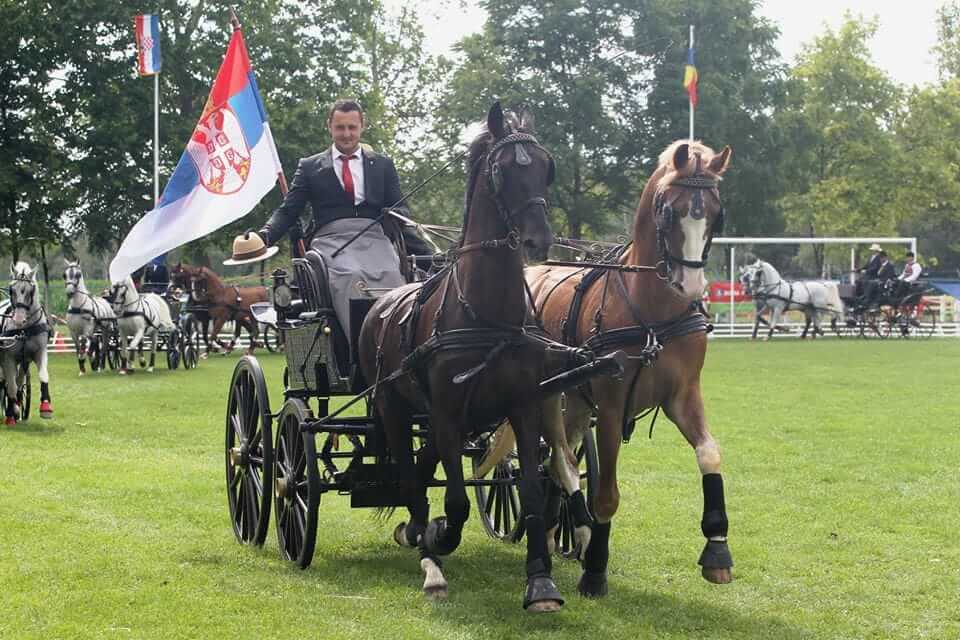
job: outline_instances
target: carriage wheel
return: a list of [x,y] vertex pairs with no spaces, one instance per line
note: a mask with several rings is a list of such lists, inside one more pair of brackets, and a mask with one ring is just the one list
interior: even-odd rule
[[273,472],[273,495],[278,545],[282,558],[298,563],[299,567],[304,569],[310,565],[315,547],[320,496],[320,481],[316,466],[315,434],[301,433],[300,426],[311,417],[309,407],[299,398],[289,398],[283,405],[278,421]]
[[18,368],[17,404],[20,406],[20,421],[25,421],[29,419],[31,400],[32,396],[31,389],[31,378],[28,364],[27,368]]
[[178,368],[180,361],[180,350],[179,352],[180,335],[178,330],[174,329],[170,334],[166,341],[166,356],[167,366],[169,370],[175,370]]
[[261,336],[264,344],[268,351],[273,352],[279,352],[283,350],[283,342],[282,335],[273,325],[262,323],[260,324]]
[[111,339],[106,341],[105,358],[108,365],[111,370],[116,370],[120,368],[121,364],[121,354],[118,343],[117,343]]
[[272,420],[267,390],[262,370],[256,359],[245,355],[237,364],[230,385],[226,417],[225,454],[227,494],[231,521],[238,542],[262,545],[267,533],[271,503],[270,492],[272,485],[273,447],[271,427]]
[[87,352],[87,357],[90,363],[91,369],[95,372],[100,371],[103,367],[103,359],[100,335],[94,334],[89,337]]
[[199,359],[201,336],[199,321],[193,314],[188,314],[181,320],[181,342],[180,347],[185,369],[193,369],[197,367]]
[[[517,454],[513,451],[497,464],[489,478],[495,484],[487,485],[478,485],[474,487],[476,500],[484,529],[490,537],[507,542],[514,542],[519,539],[521,523],[520,518],[520,504],[517,484],[519,480],[519,468]],[[471,463],[474,476],[491,444],[491,435],[485,435],[478,445],[482,451],[471,455]]]
[[[580,473],[580,488],[585,492],[588,508],[592,510],[592,504],[594,489],[598,480],[599,467],[597,455],[595,438],[593,429],[587,429],[584,433],[581,443],[575,452]],[[579,559],[582,550],[575,542],[573,517],[568,506],[568,499],[561,501],[561,508],[559,518],[559,525],[554,536],[557,554],[568,559]]]

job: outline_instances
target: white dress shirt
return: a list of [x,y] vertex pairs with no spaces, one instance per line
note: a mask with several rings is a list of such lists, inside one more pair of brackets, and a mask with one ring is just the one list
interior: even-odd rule
[[[355,157],[349,160],[349,165],[354,187],[354,204],[357,205],[364,201],[365,194],[364,189],[363,154],[361,145],[357,149],[353,154]],[[333,166],[337,177],[340,183],[343,187],[343,162],[340,158],[345,155],[333,144],[332,149]]]
[[919,263],[914,262],[905,265],[902,273],[900,274],[899,279],[909,283],[915,282],[921,276],[922,269]]

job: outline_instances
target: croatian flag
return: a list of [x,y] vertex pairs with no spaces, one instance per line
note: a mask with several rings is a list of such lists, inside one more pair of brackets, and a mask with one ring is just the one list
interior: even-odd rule
[[247,214],[273,187],[282,169],[240,29],[235,30],[200,119],[174,172],[166,186],[155,209],[147,213],[132,229],[124,240],[109,268],[111,281],[117,282],[154,258],[188,242],[205,236]]
[[135,36],[138,53],[138,71],[140,76],[159,74],[161,66],[159,15],[147,15],[136,15],[135,20]]

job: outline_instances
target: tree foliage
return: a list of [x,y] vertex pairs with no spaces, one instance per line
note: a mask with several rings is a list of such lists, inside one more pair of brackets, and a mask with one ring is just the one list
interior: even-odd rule
[[[786,183],[786,192],[780,202],[788,229],[809,236],[891,235],[896,231],[898,216],[895,200],[900,163],[893,128],[901,103],[901,89],[871,61],[868,45],[878,26],[877,21],[857,19],[850,15],[836,31],[829,28],[811,44],[805,47],[791,73],[787,105],[777,116],[789,150],[781,167]],[[816,252],[817,268],[823,266],[823,252]]]

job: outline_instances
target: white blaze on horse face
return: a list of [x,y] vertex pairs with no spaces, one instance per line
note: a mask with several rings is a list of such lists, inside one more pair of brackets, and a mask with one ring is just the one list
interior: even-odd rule
[[[685,260],[700,262],[707,238],[707,216],[697,220],[688,214],[681,217],[681,227],[684,238],[682,248],[682,255]],[[703,269],[683,266],[680,285],[687,296],[701,296],[707,284]]]

